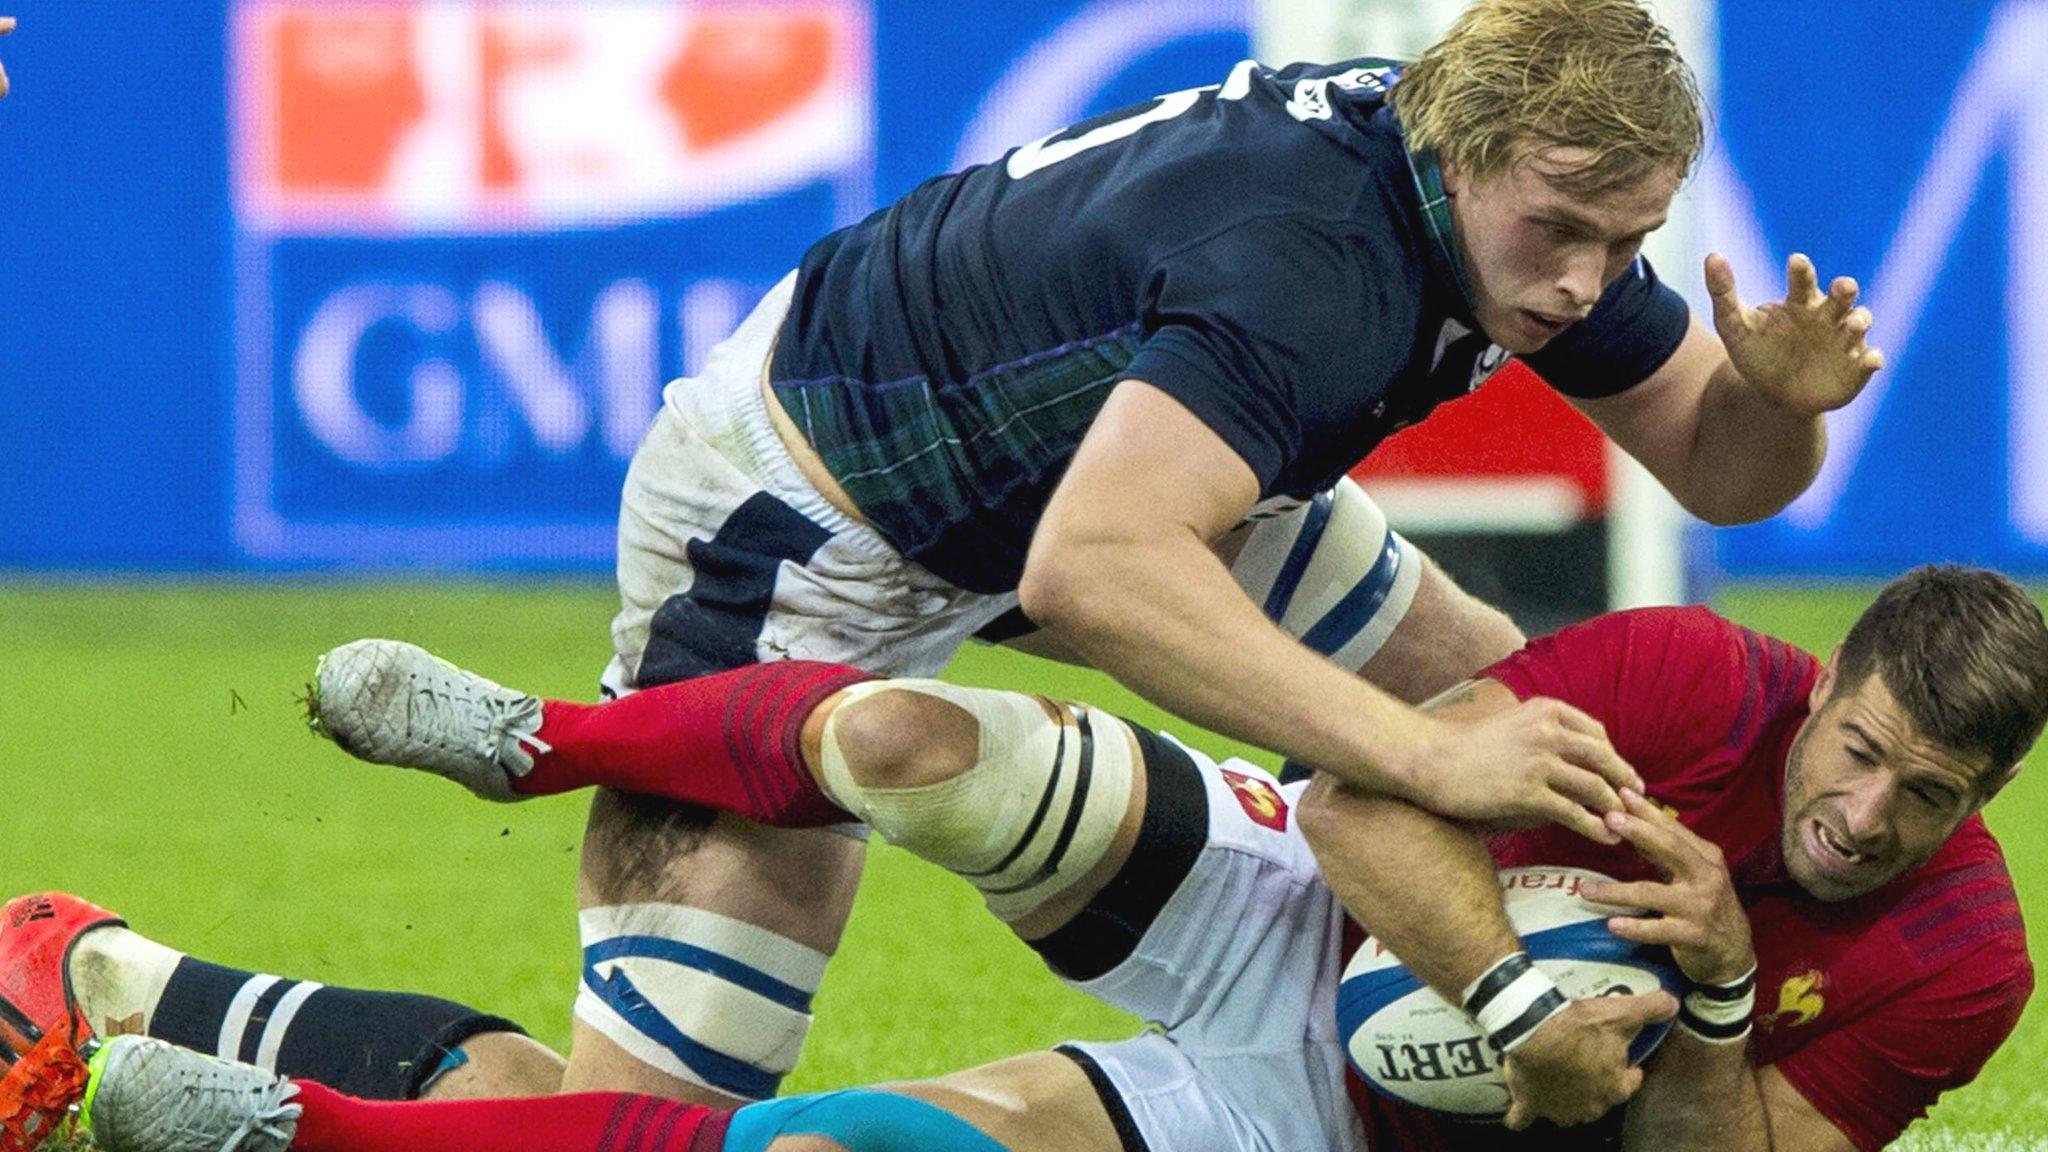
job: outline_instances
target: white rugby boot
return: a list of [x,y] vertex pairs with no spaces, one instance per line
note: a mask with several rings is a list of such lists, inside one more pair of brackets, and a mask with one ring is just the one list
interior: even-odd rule
[[253,1066],[224,1060],[137,1035],[119,1035],[107,1041],[91,1062],[91,1076],[79,1120],[102,1152],[286,1152],[295,1137],[302,1106],[291,1102],[299,1089],[288,1080]]
[[413,644],[387,639],[362,639],[338,647],[319,657],[308,701],[308,726],[359,759],[427,771],[452,779],[482,798],[504,802],[522,799],[509,782],[532,769],[534,752],[549,749],[536,735],[542,721],[542,701],[457,667]]

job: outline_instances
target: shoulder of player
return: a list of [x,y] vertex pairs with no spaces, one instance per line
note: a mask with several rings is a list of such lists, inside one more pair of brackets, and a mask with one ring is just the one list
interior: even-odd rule
[[1560,632],[1561,637],[1572,633],[1594,640],[1630,665],[1630,671],[1645,673],[1662,670],[1693,677],[1750,663],[1747,654],[1762,647],[1766,637],[1743,628],[1703,605],[1645,607],[1608,612]]
[[2023,996],[2032,988],[2032,970],[2026,947],[2026,928],[2011,874],[1997,841],[1979,817],[1971,817],[1933,857],[1887,892],[1881,919],[1889,931],[1882,934],[1901,962],[1935,990],[1967,991],[2003,988]]

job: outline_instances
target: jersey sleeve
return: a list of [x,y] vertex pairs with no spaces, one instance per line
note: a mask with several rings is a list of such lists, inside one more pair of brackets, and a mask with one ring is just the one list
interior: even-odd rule
[[2014,941],[1978,951],[1932,976],[1926,983],[1886,1003],[1870,1015],[1820,1037],[1772,1065],[1814,1107],[1865,1152],[1881,1149],[1927,1112],[1943,1092],[1970,1082],[2016,1027],[2034,983],[2022,943]]
[[1589,315],[1540,350],[1523,358],[1555,390],[1576,398],[1597,398],[1623,392],[1644,380],[1664,364],[1678,348],[1690,325],[1689,310],[1683,298],[1660,280],[1647,258],[1639,257],[1630,269],[1610,285]]
[[1341,432],[1380,399],[1405,364],[1418,320],[1420,290],[1396,252],[1375,261],[1371,248],[1395,241],[1362,235],[1345,226],[1275,216],[1231,228],[1161,259],[1149,279],[1142,314],[1144,342],[1121,376],[1157,386],[1196,415],[1252,467],[1264,496],[1315,437]]

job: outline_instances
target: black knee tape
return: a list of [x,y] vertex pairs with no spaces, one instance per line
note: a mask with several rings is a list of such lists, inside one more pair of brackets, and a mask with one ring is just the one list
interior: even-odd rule
[[1056,973],[1070,980],[1087,981],[1107,973],[1129,957],[1164,906],[1194,866],[1208,838],[1208,793],[1190,756],[1178,746],[1126,720],[1138,743],[1146,772],[1146,808],[1136,843],[1121,870],[1071,921],[1047,935],[1029,943]]

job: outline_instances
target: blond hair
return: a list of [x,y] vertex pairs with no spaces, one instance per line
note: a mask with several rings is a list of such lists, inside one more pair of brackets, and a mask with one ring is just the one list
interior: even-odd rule
[[1698,84],[1668,33],[1637,0],[1479,0],[1459,17],[1446,36],[1406,69],[1391,98],[1414,149],[1432,151],[1475,181],[1499,173],[1522,157],[1567,148],[1584,150],[1585,160],[1550,178],[1569,191],[1593,196],[1628,186],[1656,172],[1690,173],[1704,143],[1704,122]]

